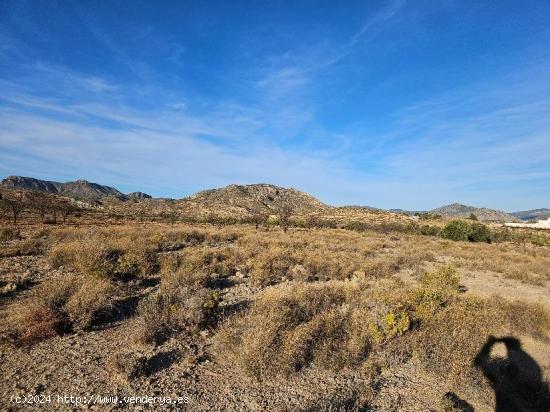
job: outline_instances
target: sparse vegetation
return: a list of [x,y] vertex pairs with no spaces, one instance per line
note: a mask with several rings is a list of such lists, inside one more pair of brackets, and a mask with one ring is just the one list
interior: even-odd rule
[[[550,280],[547,269],[550,259],[548,249],[514,237],[523,232],[501,232],[475,221],[458,221],[443,226],[431,222],[405,228],[397,224],[360,224],[339,228],[308,227],[323,222],[316,219],[293,220],[292,226],[257,231],[253,220],[240,225],[137,223],[115,224],[102,228],[91,225],[75,226],[5,226],[1,232],[0,254],[18,259],[37,259],[48,267],[38,282],[14,280],[0,284],[9,297],[2,333],[3,341],[18,345],[56,342],[55,337],[69,334],[77,339],[92,330],[102,331],[102,325],[112,325],[112,331],[124,327],[126,339],[123,350],[116,350],[105,361],[112,376],[128,382],[156,373],[163,361],[159,351],[175,346],[185,354],[182,362],[190,368],[206,359],[223,368],[227,361],[233,373],[248,382],[304,379],[308,376],[355,374],[368,382],[363,390],[343,397],[353,404],[367,405],[376,400],[382,378],[415,361],[416,375],[436,376],[450,392],[474,385],[476,391],[489,391],[480,372],[472,366],[472,358],[488,336],[513,334],[548,344],[549,321],[548,309],[529,300],[509,301],[516,298],[513,287],[507,299],[476,296],[476,289],[461,286],[460,278],[472,276],[503,276],[521,286],[541,288]],[[440,397],[441,405],[450,408],[457,404]],[[310,400],[313,406],[333,403]],[[49,268],[55,269],[56,277],[50,277]]]

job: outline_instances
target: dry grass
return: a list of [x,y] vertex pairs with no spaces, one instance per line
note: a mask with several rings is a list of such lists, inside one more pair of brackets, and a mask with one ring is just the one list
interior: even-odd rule
[[304,284],[290,288],[269,289],[256,301],[245,315],[227,323],[218,337],[218,350],[224,356],[228,355],[233,358],[248,372],[257,377],[296,372],[312,363],[338,368],[346,365],[353,366],[364,360],[370,349],[370,335],[367,326],[362,318],[368,314],[366,308],[357,306],[357,299],[360,294],[359,288],[355,285],[338,282],[333,284],[317,285]]
[[481,382],[481,374],[472,367],[471,363],[489,335],[528,335],[540,340],[549,342],[550,322],[550,314],[540,305],[521,303],[511,303],[499,298],[486,299],[472,298],[458,300],[437,313],[419,329],[411,341],[411,346],[414,354],[427,369],[447,378],[451,381],[468,382],[472,383]]
[[0,227],[0,242],[5,242],[13,240],[17,240],[21,238],[21,234],[19,230],[15,227],[8,226],[6,227]]
[[112,305],[112,297],[114,288],[110,282],[103,280],[96,280],[77,278],[67,278],[59,280],[52,280],[37,287],[32,294],[20,303],[10,306],[8,313],[9,336],[11,340],[25,344],[31,344],[76,329],[86,329],[92,326],[97,317],[109,310]]
[[362,282],[333,281],[320,284],[291,284],[285,287],[269,288],[257,299],[246,313],[227,322],[218,337],[218,347],[223,356],[230,356],[249,373],[257,377],[292,373],[310,365],[325,368],[339,369],[343,367],[357,367],[365,361],[371,350],[401,335],[430,318],[457,294],[458,284],[456,273],[452,268],[444,268],[438,272],[425,275],[419,288],[412,291],[397,290],[393,287],[380,290],[367,290]]
[[[443,261],[464,269],[501,273],[524,282],[542,284],[550,279],[550,250],[543,246],[506,243],[491,244],[455,242],[438,238],[407,234],[384,235],[379,233],[332,229],[255,230],[246,226],[219,228],[207,225],[127,225],[114,227],[51,228],[41,233],[10,240],[10,246],[23,250],[24,241],[32,241],[47,251],[47,258],[52,266],[74,269],[78,275],[44,282],[8,309],[13,338],[18,342],[31,343],[77,329],[89,329],[113,304],[113,297],[126,291],[142,295],[134,321],[134,340],[140,344],[160,344],[170,337],[195,339],[197,332],[207,329],[213,332],[217,359],[227,359],[254,377],[264,379],[298,373],[305,368],[350,369],[366,374],[373,368],[391,368],[412,358],[429,372],[450,378],[452,382],[481,384],[481,375],[472,366],[472,360],[489,334],[529,336],[547,342],[550,317],[540,306],[494,299],[463,298],[459,292],[459,279],[455,268],[446,266],[421,275],[416,288],[398,281],[400,271],[422,273],[428,267],[439,267]],[[251,305],[225,320],[220,317],[220,304],[225,308],[227,297],[218,282],[238,273],[231,281],[247,283],[237,293],[247,290]],[[144,359],[123,353],[112,358],[112,367],[129,380],[143,373]],[[160,285],[144,282],[150,277],[160,278]]]
[[158,270],[158,263],[155,243],[144,239],[134,239],[130,237],[123,237],[107,236],[95,233],[83,239],[68,240],[55,244],[50,250],[48,254],[51,263],[54,267],[67,266],[73,267],[81,273],[92,277],[110,279],[125,279],[153,274]]
[[204,328],[208,328],[216,323],[218,314],[218,306],[221,298],[217,291],[207,288],[210,277],[203,272],[188,271],[187,267],[178,271],[163,273],[160,288],[155,292],[141,301],[138,308],[138,319],[134,334],[134,340],[139,343],[150,344],[159,344],[165,341],[168,337],[181,332],[194,333]]

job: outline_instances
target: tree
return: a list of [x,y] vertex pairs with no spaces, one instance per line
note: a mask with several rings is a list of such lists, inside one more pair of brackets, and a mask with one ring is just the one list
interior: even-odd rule
[[58,208],[60,212],[63,219],[63,223],[66,223],[66,218],[75,212],[79,211],[80,209],[79,207],[75,206],[72,202],[68,200],[64,200],[59,204]]
[[46,222],[45,221],[45,217],[49,209],[49,202],[47,198],[44,194],[37,192],[30,192],[28,199],[29,207],[33,210],[40,216],[42,223]]
[[474,221],[478,221],[478,217],[473,213],[471,213],[469,217],[469,219]]
[[279,224],[284,229],[282,230],[286,233],[290,224],[290,218],[292,214],[293,210],[292,206],[288,203],[285,202],[281,204],[281,205],[278,209]]
[[251,215],[252,221],[255,225],[255,228],[258,229],[260,225],[265,225],[267,221],[268,217],[268,214],[262,209],[258,207],[257,207],[255,208],[254,208],[250,211]]
[[24,211],[28,206],[28,201],[26,196],[23,192],[11,191],[10,192],[6,191],[1,194],[0,201],[0,207],[5,210],[11,213],[14,225],[17,225],[17,220],[22,211]]

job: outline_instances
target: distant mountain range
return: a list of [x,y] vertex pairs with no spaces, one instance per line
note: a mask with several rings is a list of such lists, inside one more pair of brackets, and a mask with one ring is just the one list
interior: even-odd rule
[[438,215],[449,218],[467,218],[472,214],[476,216],[478,220],[483,221],[506,222],[520,222],[520,219],[508,213],[498,210],[469,206],[457,203],[451,204],[437,208],[430,211],[431,214]]
[[[197,208],[213,211],[218,211],[234,213],[249,213],[253,211],[275,211],[283,205],[289,206],[297,213],[305,213],[325,211],[335,209],[323,203],[311,195],[292,188],[284,188],[269,184],[252,184],[248,185],[231,185],[221,188],[206,190],[184,198],[179,201],[183,208],[189,210]],[[0,182],[0,188],[37,190],[69,197],[87,202],[100,202],[107,198],[117,199],[121,201],[151,199],[151,195],[141,192],[136,192],[125,194],[113,187],[81,180],[63,183],[18,176],[10,176]],[[481,221],[510,222],[519,222],[523,220],[536,220],[550,217],[550,209],[538,209],[509,213],[498,210],[470,206],[456,203],[430,210],[429,213],[447,218],[468,218],[472,213]],[[426,211],[410,211],[399,209],[389,209],[390,212],[409,215],[424,213]],[[361,209],[373,211],[382,210],[365,206],[348,206],[349,209]],[[346,206],[338,209],[346,210]]]
[[550,209],[546,208],[537,209],[524,211],[517,211],[510,214],[522,220],[527,221],[534,220],[532,221],[544,220],[550,218]]
[[59,182],[42,180],[29,177],[15,176],[10,176],[0,181],[0,188],[36,190],[69,197],[83,201],[96,202],[108,197],[115,198],[121,200],[150,198],[152,197],[142,192],[136,192],[126,195],[112,187],[89,182],[85,180],[80,180],[63,183]]

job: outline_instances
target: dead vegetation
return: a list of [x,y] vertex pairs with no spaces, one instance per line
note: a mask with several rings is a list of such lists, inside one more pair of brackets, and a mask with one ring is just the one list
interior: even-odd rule
[[11,325],[10,332],[10,339],[25,344],[30,344],[75,330],[90,328],[98,316],[112,308],[112,298],[114,287],[109,281],[101,279],[84,279],[78,276],[74,278],[55,280],[42,284],[35,289],[33,293],[21,302],[12,306],[8,314],[7,324]]
[[[107,367],[128,382],[152,372],[148,358],[173,341],[199,342],[215,363],[229,363],[236,376],[263,382],[290,378],[325,370],[335,374],[353,373],[369,382],[368,400],[356,398],[351,403],[365,405],[375,399],[383,374],[413,362],[420,372],[438,377],[449,390],[469,389],[486,395],[491,392],[481,373],[472,366],[472,360],[488,336],[518,335],[549,345],[550,317],[547,307],[519,299],[513,303],[500,297],[482,298],[464,292],[460,279],[471,271],[501,274],[522,284],[544,287],[550,280],[550,250],[533,244],[460,242],[414,234],[341,229],[267,228],[263,222],[255,226],[240,225],[221,227],[207,225],[129,224],[105,227],[54,227],[35,229],[6,227],[0,230],[0,248],[4,260],[34,254],[56,274],[4,301],[2,311],[6,315],[2,334],[12,344],[25,346],[78,331],[85,333],[116,318],[119,324],[131,324],[130,346],[111,356]],[[414,284],[403,281],[403,273],[414,279]],[[121,307],[131,301],[132,309]],[[124,311],[124,318],[112,315]],[[196,363],[198,356],[187,356]]]
[[363,282],[332,281],[319,284],[296,283],[283,287],[267,289],[244,315],[228,321],[218,336],[218,347],[223,356],[231,357],[247,371],[257,377],[294,373],[310,365],[325,368],[340,369],[344,367],[358,367],[366,360],[372,350],[376,350],[392,339],[401,336],[433,318],[437,311],[446,306],[458,292],[458,276],[452,267],[444,267],[437,272],[424,274],[419,287],[410,290],[396,289],[394,284],[390,289],[368,289]]

